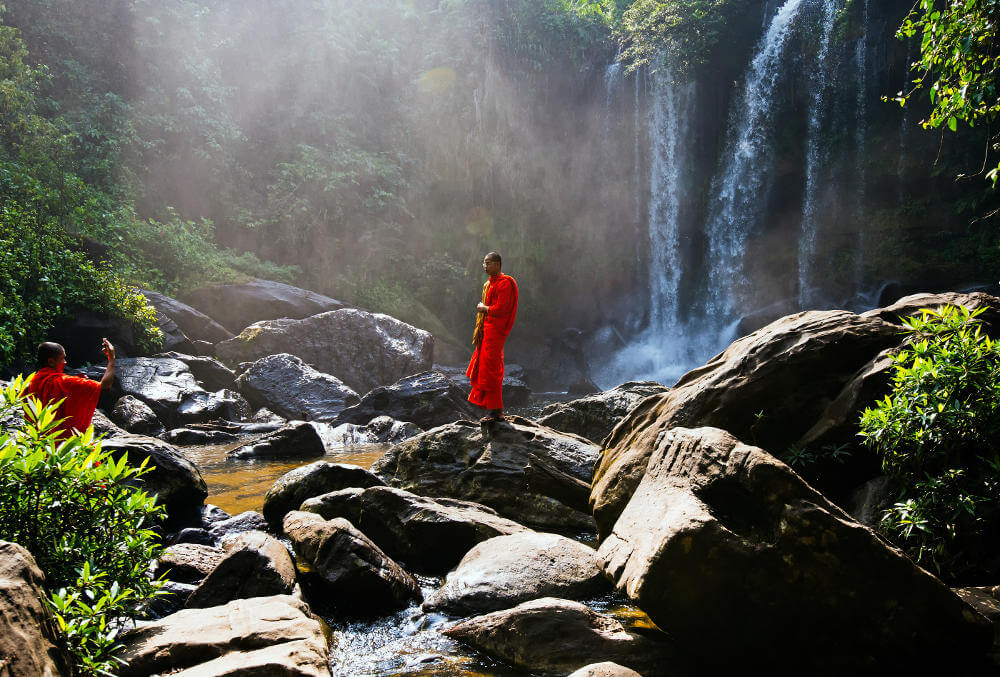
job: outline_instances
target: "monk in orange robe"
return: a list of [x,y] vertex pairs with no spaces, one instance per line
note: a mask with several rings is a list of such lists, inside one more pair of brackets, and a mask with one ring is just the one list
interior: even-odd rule
[[109,388],[114,378],[115,349],[105,337],[101,347],[108,360],[107,368],[100,382],[81,377],[63,374],[67,357],[65,350],[59,343],[45,342],[38,346],[38,370],[31,376],[25,394],[37,398],[44,406],[62,400],[57,409],[57,419],[63,419],[56,429],[61,440],[84,431],[90,426],[101,392]]
[[480,422],[487,423],[503,420],[502,385],[504,373],[503,346],[515,320],[518,302],[518,289],[514,278],[501,272],[501,256],[495,252],[490,252],[484,258],[483,267],[489,278],[484,285],[481,301],[477,306],[477,318],[473,341],[475,349],[466,373],[470,379],[472,388],[468,400],[477,406],[487,410],[487,414]]

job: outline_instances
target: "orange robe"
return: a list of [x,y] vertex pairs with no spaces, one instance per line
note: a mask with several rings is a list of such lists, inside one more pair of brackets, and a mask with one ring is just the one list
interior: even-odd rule
[[64,375],[61,370],[45,367],[32,374],[25,394],[35,396],[44,406],[63,399],[57,410],[57,419],[66,419],[56,428],[60,432],[59,439],[66,439],[77,431],[85,431],[91,424],[101,391],[100,383],[83,377]]
[[482,302],[490,308],[484,317],[480,314],[482,325],[482,336],[477,344],[466,373],[470,379],[472,387],[468,400],[477,406],[488,409],[502,409],[502,383],[504,374],[503,353],[503,345],[514,323],[518,302],[518,289],[515,280],[508,275],[501,273],[485,282]]

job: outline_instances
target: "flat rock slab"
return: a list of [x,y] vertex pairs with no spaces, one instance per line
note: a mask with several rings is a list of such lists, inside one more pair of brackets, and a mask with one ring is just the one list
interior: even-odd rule
[[265,496],[262,512],[269,525],[276,530],[280,530],[286,513],[297,509],[308,499],[342,489],[355,488],[367,488],[372,486],[385,485],[383,481],[373,473],[359,466],[321,461],[297,468],[285,474],[274,483]]
[[296,584],[296,570],[291,556],[283,544],[273,537],[260,531],[251,531],[237,535],[223,544],[223,557],[189,597],[186,604],[187,608],[204,608],[221,605],[237,599],[292,594]]
[[360,400],[358,394],[335,376],[318,371],[294,355],[287,353],[282,353],[262,358],[250,364],[238,377],[239,389],[252,405],[259,408],[264,407],[285,418],[312,421],[332,421],[347,408],[357,404]]
[[342,611],[359,612],[369,614],[403,608],[422,598],[420,588],[413,578],[348,521],[343,519],[326,520],[313,513],[294,511],[286,514],[283,526],[284,532],[292,542],[297,556],[308,564],[309,572],[303,577],[304,583],[311,583],[314,592],[313,597]]
[[[523,603],[515,607],[466,620],[444,630],[444,634],[535,674],[563,675],[596,662],[612,660],[644,674],[661,676],[698,674],[688,671],[686,661],[664,636],[661,641],[629,632],[614,618],[596,613],[581,603],[563,599],[543,598]],[[633,670],[625,672],[585,672],[581,674],[612,675],[636,675]]]
[[538,419],[538,423],[561,431],[579,435],[597,444],[601,442],[623,418],[645,398],[657,394],[662,394],[670,389],[654,381],[634,381],[619,385],[609,390],[586,397],[562,403],[553,403],[545,408]]
[[250,651],[234,652],[192,668],[170,673],[171,677],[247,677],[248,675],[292,677],[329,677],[330,673],[329,661],[324,652],[319,651],[317,643],[310,640],[301,640]]
[[377,387],[366,394],[359,403],[343,411],[337,418],[337,423],[366,424],[378,416],[388,416],[401,421],[410,422],[426,430],[462,419],[478,418],[478,410],[468,402],[466,393],[442,373],[427,371],[406,377],[390,385]]
[[[203,609],[187,609],[129,631],[120,637],[124,648],[120,655],[124,663],[119,669],[120,677],[146,677],[152,674],[192,669],[220,658],[266,649],[281,653],[280,645],[294,645],[285,648],[291,655],[299,655],[303,661],[317,666],[316,671],[302,674],[327,675],[320,667],[326,663],[328,647],[321,623],[310,615],[309,607],[302,601],[290,596],[274,596],[235,601],[225,605]],[[216,673],[204,668],[189,674],[204,675]],[[292,671],[283,674],[300,674]]]
[[593,528],[593,521],[586,511],[593,466],[599,452],[597,446],[582,438],[553,430],[519,417],[513,418],[484,430],[479,424],[462,421],[431,430],[393,447],[371,467],[391,485],[420,495],[467,500],[489,506],[502,515],[520,523],[539,528],[588,530]]
[[446,612],[455,615],[478,613],[508,608],[529,600],[548,596],[581,599],[606,592],[609,588],[596,553],[592,548],[562,536],[547,533],[525,532],[497,537],[481,542],[470,550],[447,577],[443,586],[428,597],[423,606],[425,610]]
[[598,550],[608,576],[662,628],[688,650],[709,661],[730,660],[738,665],[773,665],[773,640],[781,636],[783,663],[808,671],[909,664],[957,663],[983,655],[993,637],[989,623],[939,581],[806,484],[794,471],[759,448],[747,446],[722,430],[676,428],[663,434],[633,497]]
[[274,432],[269,433],[252,443],[233,450],[226,455],[230,458],[240,459],[259,458],[313,458],[325,455],[326,449],[322,439],[314,427],[310,423],[300,421],[292,423]]

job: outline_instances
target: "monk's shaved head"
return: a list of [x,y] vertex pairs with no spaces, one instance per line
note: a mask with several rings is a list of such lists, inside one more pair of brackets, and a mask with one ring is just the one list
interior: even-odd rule
[[47,366],[49,359],[58,358],[65,353],[63,346],[54,342],[44,342],[38,345],[37,352],[37,366],[42,367]]
[[501,255],[495,251],[491,251],[485,255],[484,260],[495,261],[502,264]]

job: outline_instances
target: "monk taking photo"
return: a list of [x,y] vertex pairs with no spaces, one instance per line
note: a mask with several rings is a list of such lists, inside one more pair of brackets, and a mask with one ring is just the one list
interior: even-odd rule
[[479,421],[485,424],[503,420],[502,383],[504,375],[503,348],[506,339],[514,323],[518,302],[518,289],[514,278],[501,272],[501,255],[491,251],[484,258],[483,267],[489,278],[484,285],[481,300],[477,307],[477,317],[473,341],[475,348],[466,374],[470,379],[472,388],[468,400],[473,404],[487,410],[486,415]]
[[56,429],[59,433],[59,439],[65,439],[77,432],[83,432],[90,426],[101,391],[109,389],[114,379],[115,349],[105,337],[101,348],[108,361],[104,375],[99,382],[82,377],[63,374],[66,363],[66,352],[62,345],[52,342],[45,342],[38,345],[37,360],[38,371],[31,375],[25,394],[36,398],[45,406],[62,400],[58,407],[56,419],[63,419]]

